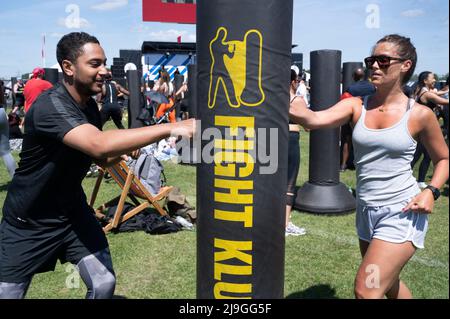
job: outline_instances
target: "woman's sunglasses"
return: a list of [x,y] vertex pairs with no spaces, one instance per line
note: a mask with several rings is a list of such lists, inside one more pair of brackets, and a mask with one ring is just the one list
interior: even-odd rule
[[385,55],[381,55],[379,56],[374,56],[368,57],[364,59],[366,66],[368,69],[372,68],[372,67],[376,60],[376,63],[377,61],[379,67],[382,68],[387,68],[391,65],[391,61],[398,61],[403,62],[407,60],[407,59],[398,58],[386,56]]

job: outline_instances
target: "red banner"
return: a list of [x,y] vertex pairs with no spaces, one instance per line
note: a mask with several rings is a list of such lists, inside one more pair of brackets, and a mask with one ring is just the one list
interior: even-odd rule
[[196,3],[173,3],[167,2],[171,0],[142,0],[143,16],[143,21],[152,22],[150,21],[161,22],[168,22],[190,24],[196,24]]

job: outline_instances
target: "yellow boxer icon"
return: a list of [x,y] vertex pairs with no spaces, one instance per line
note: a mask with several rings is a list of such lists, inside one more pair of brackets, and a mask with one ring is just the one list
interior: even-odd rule
[[230,107],[238,108],[242,105],[249,106],[257,106],[262,104],[266,98],[262,86],[262,52],[263,38],[261,34],[258,30],[249,30],[245,35],[243,41],[227,41],[228,32],[226,28],[220,26],[215,37],[210,43],[210,52],[212,61],[210,75],[210,83],[208,101],[208,107],[213,109],[216,104],[217,96],[220,86],[222,86]]

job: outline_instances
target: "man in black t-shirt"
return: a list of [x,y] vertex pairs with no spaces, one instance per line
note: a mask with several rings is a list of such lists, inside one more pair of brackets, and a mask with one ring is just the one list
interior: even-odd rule
[[115,277],[106,237],[87,202],[81,183],[93,160],[99,165],[106,166],[119,162],[128,153],[171,135],[173,129],[188,137],[193,134],[194,120],[128,130],[101,131],[100,113],[92,96],[101,92],[107,72],[105,54],[97,39],[84,32],[66,34],[59,42],[57,48],[57,58],[64,74],[64,82],[40,95],[26,116],[24,136],[19,166],[9,187],[3,208],[3,217],[0,227],[0,298],[23,298],[34,274],[53,270],[58,259],[62,262],[68,261],[76,265],[88,289],[86,298],[112,298],[115,286]]

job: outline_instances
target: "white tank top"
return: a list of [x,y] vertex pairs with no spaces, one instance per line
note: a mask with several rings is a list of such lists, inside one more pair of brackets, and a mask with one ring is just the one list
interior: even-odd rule
[[353,142],[357,181],[357,199],[360,204],[368,206],[384,206],[394,204],[412,198],[420,192],[410,164],[413,158],[416,149],[417,143],[411,135],[408,128],[408,120],[415,101],[412,99],[409,100],[407,110],[399,122],[388,128],[382,129],[370,129],[366,127],[365,122],[366,112],[368,97],[366,97],[362,109],[361,115],[353,131]]

